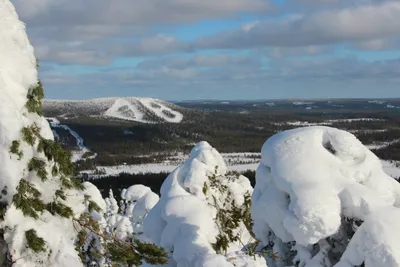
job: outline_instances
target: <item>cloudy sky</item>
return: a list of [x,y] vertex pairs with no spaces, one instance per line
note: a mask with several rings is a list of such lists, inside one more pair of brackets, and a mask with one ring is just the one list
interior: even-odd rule
[[82,99],[112,96],[147,96],[171,100],[194,99],[255,99],[349,97],[400,97],[400,1],[380,0],[11,0],[27,27],[29,35],[41,64],[40,75],[45,85],[46,97],[64,99]]

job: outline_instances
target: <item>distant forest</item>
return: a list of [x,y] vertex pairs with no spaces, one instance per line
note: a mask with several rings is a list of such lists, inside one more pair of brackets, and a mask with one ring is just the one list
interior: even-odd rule
[[[271,136],[281,131],[297,127],[297,125],[288,125],[284,123],[297,121],[313,123],[319,123],[329,120],[335,120],[330,126],[350,131],[355,134],[365,145],[376,143],[390,142],[400,139],[400,112],[353,112],[335,111],[335,113],[318,112],[290,113],[280,113],[264,112],[244,114],[222,111],[201,112],[193,117],[193,121],[176,124],[171,123],[149,124],[126,122],[87,117],[80,117],[72,120],[62,121],[81,135],[85,141],[85,145],[98,155],[94,160],[84,160],[78,163],[79,170],[92,169],[98,166],[128,164],[140,164],[161,162],[179,152],[187,154],[198,141],[206,140],[221,153],[242,152],[260,152],[263,143]],[[400,143],[395,143],[385,148],[373,151],[383,159],[400,160]],[[62,129],[57,128],[57,132],[60,136],[63,144],[67,149],[74,148],[75,140]],[[335,121],[348,118],[368,118],[381,119],[380,121]]]

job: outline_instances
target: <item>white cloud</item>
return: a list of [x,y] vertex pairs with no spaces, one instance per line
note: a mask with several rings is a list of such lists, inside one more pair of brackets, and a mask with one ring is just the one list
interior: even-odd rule
[[267,20],[252,26],[225,32],[211,36],[198,39],[196,45],[200,48],[243,48],[267,46],[286,47],[317,45],[331,44],[355,41],[366,41],[379,39],[400,35],[400,1],[392,1],[379,4],[369,4],[346,8],[328,11],[320,11],[310,15],[296,16],[288,17],[284,19],[277,19]]
[[269,5],[268,0],[221,0],[217,1],[211,0],[119,0],[112,1],[108,0],[32,0],[28,1],[24,0],[12,0],[24,20],[35,25],[44,25],[52,24],[63,25],[136,25],[143,26],[156,25],[162,23],[188,23],[195,22],[202,19],[219,18],[227,16],[231,16],[238,12],[257,12],[269,9]]

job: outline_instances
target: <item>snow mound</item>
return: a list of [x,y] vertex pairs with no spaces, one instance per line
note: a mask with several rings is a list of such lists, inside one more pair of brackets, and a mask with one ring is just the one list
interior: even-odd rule
[[[177,266],[194,267],[262,266],[266,267],[265,260],[259,257],[250,257],[241,253],[243,245],[238,242],[230,244],[226,256],[215,253],[211,244],[215,242],[219,231],[216,222],[217,210],[215,206],[210,205],[206,200],[211,197],[206,193],[212,191],[203,189],[205,184],[213,174],[222,176],[226,175],[227,168],[221,155],[206,142],[201,142],[194,147],[188,160],[172,172],[166,179],[161,188],[161,199],[148,214],[144,224],[144,234],[153,242],[163,247],[173,255],[171,261],[175,261]],[[244,192],[252,193],[252,189],[247,178],[241,176],[236,180],[229,183],[227,178],[224,184],[233,194],[233,200],[240,205],[244,202]],[[247,244],[252,241],[248,231],[242,225],[239,230],[242,240]],[[219,205],[221,201],[225,201],[224,196],[214,193],[215,205]]]
[[[400,205],[400,185],[382,170],[381,161],[352,134],[334,128],[318,126],[285,131],[270,138],[263,146],[261,163],[256,171],[256,185],[252,198],[252,216],[254,220],[254,230],[257,236],[266,245],[271,244],[271,233],[277,238],[272,244],[285,243],[295,241],[298,254],[296,259],[306,266],[332,266],[330,265],[314,265],[317,257],[327,256],[333,245],[325,240],[329,237],[333,240],[339,239],[345,224],[344,220],[348,220],[357,228],[356,222],[362,222],[366,225],[372,215],[386,208]],[[320,251],[311,261],[311,250],[310,245],[318,244]],[[382,237],[382,250],[391,250]],[[366,262],[367,267],[379,266]],[[283,247],[274,248],[282,253]],[[357,232],[354,239],[361,235]],[[374,228],[370,234],[374,236]]]
[[157,99],[152,98],[132,97],[114,98],[102,98],[86,100],[79,100],[75,101],[71,100],[45,100],[43,104],[44,113],[47,113],[58,116],[78,116],[83,115],[87,116],[113,118],[115,119],[139,122],[144,123],[156,123],[160,122],[179,123],[183,120],[184,116],[179,110],[184,109],[173,104]]

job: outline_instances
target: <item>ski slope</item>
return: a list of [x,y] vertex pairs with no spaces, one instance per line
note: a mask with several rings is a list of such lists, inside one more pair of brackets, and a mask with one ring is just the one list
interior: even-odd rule
[[[61,128],[69,132],[69,134],[75,138],[76,140],[76,145],[79,150],[75,151],[72,152],[72,162],[74,162],[78,161],[82,159],[85,153],[90,152],[90,149],[85,146],[84,143],[84,139],[75,131],[66,125],[60,124],[59,120],[55,118],[46,118],[49,122],[52,128]],[[92,158],[96,157],[96,153],[95,155],[94,155],[88,158]],[[60,136],[56,135],[55,136],[59,138],[59,137]]]
[[45,112],[51,114],[51,117],[62,117],[66,118],[71,117],[81,116],[100,117],[114,119],[144,123],[158,123],[162,122],[173,123],[180,123],[184,118],[182,111],[184,109],[168,102],[153,98],[133,97],[125,97],[117,98],[113,98],[102,98],[86,100],[45,100],[43,104],[43,108]]

